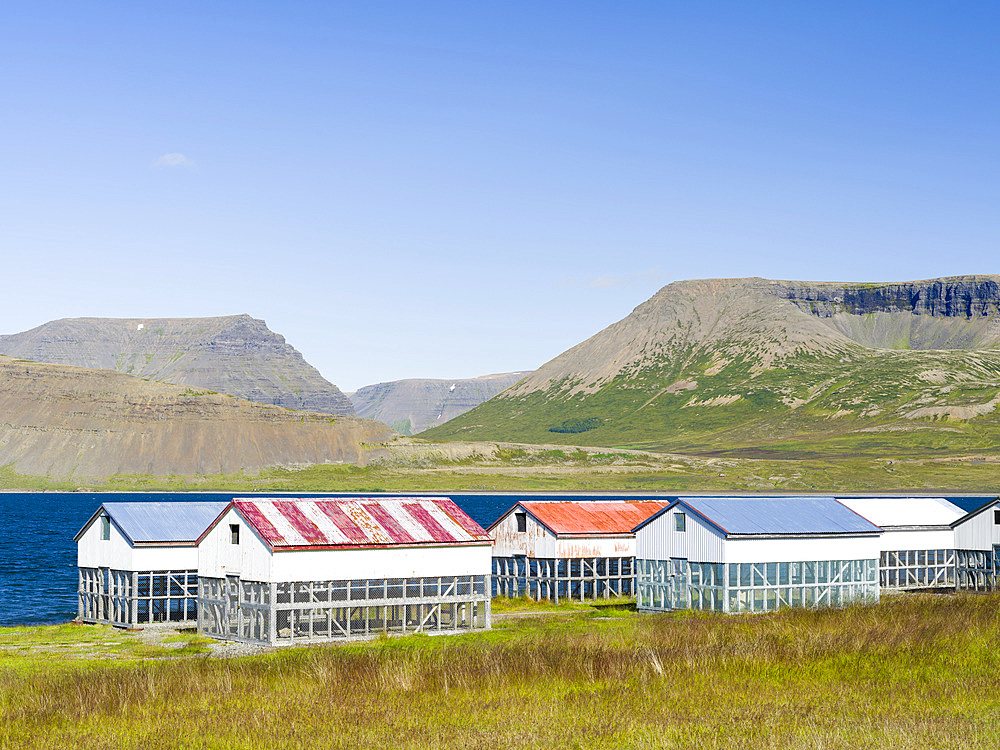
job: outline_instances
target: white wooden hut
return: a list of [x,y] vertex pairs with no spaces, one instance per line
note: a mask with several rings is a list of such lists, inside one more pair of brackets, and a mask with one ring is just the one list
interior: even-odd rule
[[235,499],[199,542],[199,631],[215,638],[273,645],[371,638],[381,634],[438,633],[484,629],[490,626],[489,572],[492,542],[484,530],[446,497],[359,498],[324,499]]
[[198,551],[196,545],[200,536],[228,505],[225,501],[209,502],[106,502],[94,513],[75,537],[78,547],[78,616],[83,622],[108,623],[123,627],[133,627],[155,623],[193,623],[196,619]]
[[527,595],[536,599],[565,600],[582,600],[634,595],[635,538],[632,529],[667,505],[669,501],[616,501],[596,500],[527,500],[518,502],[498,519],[487,531],[494,540],[493,577],[495,594],[507,596]]
[[986,502],[978,508],[956,520],[951,525],[955,536],[956,558],[956,588],[970,590],[996,590],[998,586],[998,574],[1000,574],[1000,497]]
[[859,600],[878,600],[878,569],[880,529],[831,497],[702,497],[680,499],[636,528],[637,605],[640,610],[695,609],[734,613],[771,611],[786,606],[832,606]]
[[841,497],[839,501],[884,530],[880,540],[879,576],[881,589],[898,590],[932,588],[954,588],[956,583],[956,553],[955,534],[951,524],[965,515],[965,511],[943,498],[929,497]]

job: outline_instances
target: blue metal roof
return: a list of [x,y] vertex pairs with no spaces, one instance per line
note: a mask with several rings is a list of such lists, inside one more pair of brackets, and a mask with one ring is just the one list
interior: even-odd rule
[[194,543],[230,503],[226,501],[179,502],[105,502],[102,507],[126,536],[134,543]]
[[768,535],[881,533],[881,529],[831,497],[680,497],[679,502],[702,516],[728,535]]

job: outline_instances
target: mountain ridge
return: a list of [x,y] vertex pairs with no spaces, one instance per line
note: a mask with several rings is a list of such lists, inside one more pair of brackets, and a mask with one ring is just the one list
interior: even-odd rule
[[885,284],[776,281],[756,278],[691,280],[668,284],[630,314],[548,362],[508,391],[425,435],[430,439],[500,439],[530,442],[571,439],[585,444],[627,446],[681,451],[758,450],[767,445],[779,450],[841,453],[862,445],[875,450],[877,433],[886,450],[930,449],[934,440],[979,450],[999,427],[994,400],[1000,393],[1000,276],[977,275]]
[[268,329],[265,322],[245,314],[200,318],[67,318],[51,321],[24,332],[0,336],[0,354],[35,361],[114,371],[165,382],[210,390],[256,402],[309,411],[355,416],[351,402],[337,387],[325,379],[284,337]]
[[405,435],[415,435],[426,429],[443,423],[471,409],[519,381],[528,371],[493,374],[463,379],[426,379],[414,378],[391,381],[365,386],[348,395],[358,416],[379,420]]

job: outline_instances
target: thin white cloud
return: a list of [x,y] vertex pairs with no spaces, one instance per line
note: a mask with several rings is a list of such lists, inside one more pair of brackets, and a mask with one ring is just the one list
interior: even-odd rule
[[165,153],[155,160],[153,166],[157,167],[174,168],[193,168],[196,166],[195,162],[183,154],[179,153]]
[[566,286],[585,287],[594,289],[624,287],[655,280],[662,275],[659,270],[652,269],[625,275],[607,275],[582,279],[578,278],[569,278],[563,281]]
[[618,276],[602,276],[587,280],[587,286],[591,288],[599,288],[616,287],[624,285],[627,281],[628,277]]

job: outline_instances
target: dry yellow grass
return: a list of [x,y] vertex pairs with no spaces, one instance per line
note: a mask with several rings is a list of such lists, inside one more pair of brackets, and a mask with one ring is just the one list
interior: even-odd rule
[[988,747],[1000,745],[999,595],[897,596],[878,605],[754,616],[683,614],[606,617],[601,611],[502,621],[492,633],[446,638],[412,637],[355,646],[301,649],[233,660],[197,658],[116,665],[81,661],[76,669],[0,670],[0,746],[89,748],[217,747],[618,747],[780,748]]

